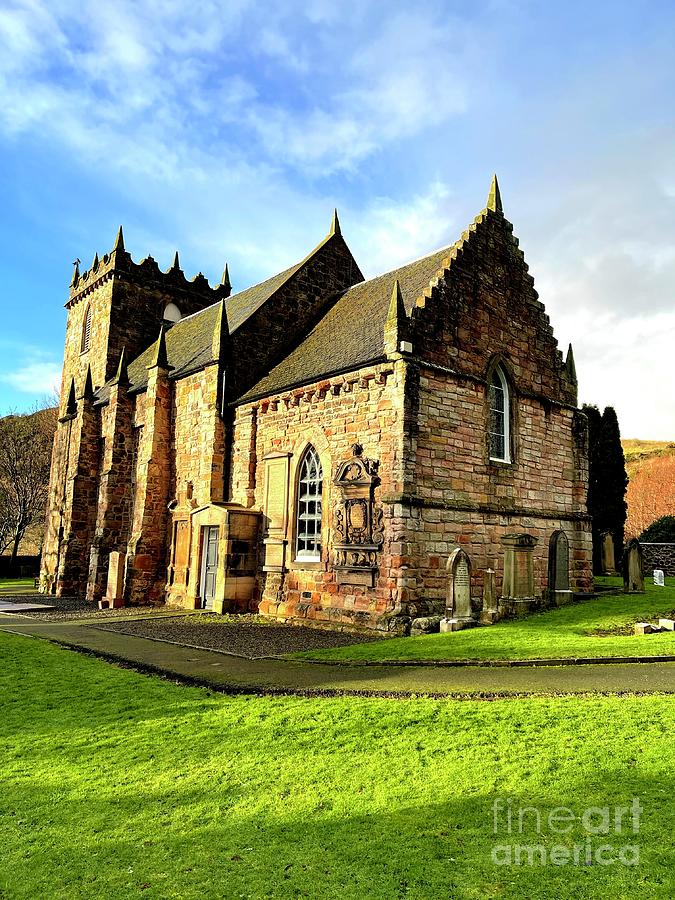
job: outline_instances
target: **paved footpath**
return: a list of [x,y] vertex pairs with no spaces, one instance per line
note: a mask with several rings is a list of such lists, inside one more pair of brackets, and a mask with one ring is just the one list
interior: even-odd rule
[[1,615],[0,630],[56,642],[147,670],[206,685],[222,690],[256,692],[316,693],[446,694],[450,695],[551,694],[662,692],[675,693],[675,662],[665,663],[503,668],[471,667],[452,668],[377,666],[341,666],[282,659],[246,659],[211,650],[201,650],[87,627],[82,621],[46,622],[19,616]]

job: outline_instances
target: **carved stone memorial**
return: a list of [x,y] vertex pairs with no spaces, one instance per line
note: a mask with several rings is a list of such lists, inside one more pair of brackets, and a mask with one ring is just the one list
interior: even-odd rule
[[623,571],[624,591],[627,593],[644,593],[643,556],[642,549],[638,540],[634,538],[628,542],[624,551],[622,565]]
[[570,588],[569,559],[569,542],[565,532],[558,530],[552,534],[549,544],[548,569],[548,590],[550,600],[559,605],[572,601],[573,593]]
[[448,559],[447,568],[449,575],[446,609],[446,617],[441,620],[440,630],[444,632],[459,630],[476,624],[471,605],[471,564],[468,555],[460,548],[456,548]]
[[374,495],[375,487],[379,484],[378,471],[379,463],[363,456],[363,448],[358,443],[352,446],[352,457],[339,465],[334,483],[337,489],[337,502],[334,514],[334,564],[338,583],[360,585],[367,587],[374,587],[378,566],[378,558],[384,539],[382,509],[376,505]]
[[517,601],[530,600],[534,599],[534,569],[533,550],[537,543],[537,539],[530,534],[509,534],[502,537],[502,544],[504,548],[504,575],[502,593],[503,598]]

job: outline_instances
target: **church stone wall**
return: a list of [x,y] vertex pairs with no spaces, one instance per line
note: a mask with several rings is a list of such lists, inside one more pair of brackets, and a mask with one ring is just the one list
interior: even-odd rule
[[[262,509],[264,522],[275,499],[265,495],[265,459],[287,457],[286,483],[277,487],[283,492],[282,502],[287,506],[285,570],[262,573],[260,612],[283,619],[307,619],[320,623],[386,627],[387,618],[393,616],[406,598],[406,573],[402,567],[401,522],[397,520],[393,507],[382,502],[385,495],[401,488],[403,443],[400,420],[403,408],[404,370],[399,364],[382,364],[236,408],[232,478],[233,500]],[[334,565],[334,512],[337,501],[337,488],[333,483],[339,464],[352,457],[354,444],[361,444],[363,457],[379,461],[379,482],[374,492],[374,502],[384,515],[384,541],[378,556],[378,570],[374,586],[340,583]],[[296,563],[293,554],[295,495],[298,462],[308,443],[312,443],[320,455],[323,469],[324,515],[322,562],[314,564]],[[264,560],[265,544],[260,545]]]

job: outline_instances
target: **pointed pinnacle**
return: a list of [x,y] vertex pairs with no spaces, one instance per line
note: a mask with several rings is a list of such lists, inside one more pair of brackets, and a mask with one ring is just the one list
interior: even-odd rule
[[565,367],[569,380],[575,384],[577,384],[577,376],[572,344],[570,343],[568,347],[567,358],[566,356]]
[[121,351],[120,358],[116,374],[113,380],[113,384],[118,384],[123,385],[128,383],[128,376],[126,356],[126,348],[123,346]]
[[398,278],[394,280],[387,318],[387,323],[398,322],[407,316]]
[[169,271],[179,271],[180,267],[179,256],[178,251],[176,251],[174,257],[172,264]]
[[124,251],[125,247],[124,246],[123,227],[120,225],[117,235],[115,243],[113,248],[113,252],[118,251]]
[[155,343],[154,348],[148,368],[152,368],[157,367],[165,369],[169,369],[165,335],[165,325],[162,324],[159,335]]
[[72,377],[65,413],[66,416],[75,415],[77,410],[77,406],[75,388],[75,381]]
[[487,209],[497,212],[503,212],[503,210],[500,192],[496,174],[493,176],[487,202]]
[[97,268],[99,264],[99,260],[97,252],[96,252],[91,266],[92,270],[96,269]]
[[223,360],[225,348],[229,338],[229,330],[226,307],[226,298],[222,296],[216,316],[212,340],[212,358],[215,360]]
[[80,260],[76,259],[73,264],[74,267],[73,274],[70,285],[72,287],[76,286],[80,276],[79,268]]
[[87,370],[84,387],[82,395],[82,399],[90,401],[94,398],[94,390],[93,385],[90,365],[88,365]]
[[330,228],[329,235],[341,235],[341,229],[339,220],[338,215],[337,209],[335,207],[332,219]]
[[226,263],[221,280],[220,285],[228,291],[228,297],[231,290],[231,284],[230,280],[228,264]]

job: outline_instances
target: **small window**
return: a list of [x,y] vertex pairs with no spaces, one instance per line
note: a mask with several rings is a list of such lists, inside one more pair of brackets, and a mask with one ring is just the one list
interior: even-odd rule
[[92,312],[91,305],[88,305],[84,316],[81,343],[81,353],[85,353],[89,351],[90,345],[91,330]]
[[297,500],[296,541],[296,560],[301,561],[317,561],[321,560],[322,542],[322,469],[319,457],[314,447],[310,445],[305,452],[301,462],[299,472]]
[[182,314],[179,307],[171,301],[164,309],[163,318],[165,322],[175,323],[181,320]]
[[508,383],[501,366],[497,366],[492,373],[488,390],[489,418],[488,422],[490,459],[503,462],[510,462],[510,404]]

